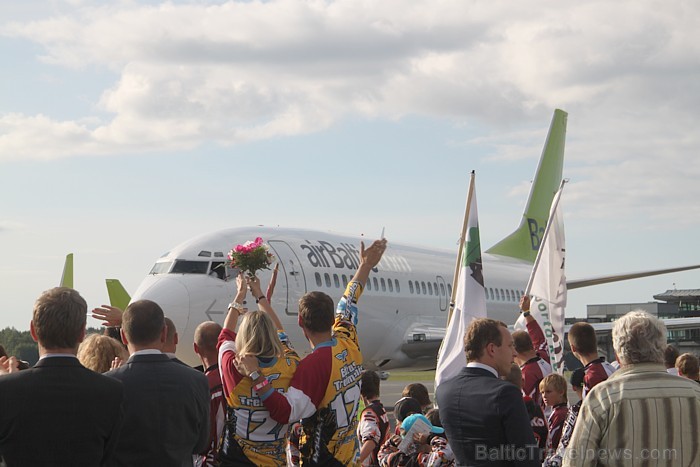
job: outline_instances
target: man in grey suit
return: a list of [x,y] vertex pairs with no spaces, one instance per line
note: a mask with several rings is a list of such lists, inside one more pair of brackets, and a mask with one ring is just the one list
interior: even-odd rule
[[122,339],[129,349],[131,356],[123,366],[105,374],[123,382],[125,394],[124,409],[124,426],[118,445],[113,465],[128,466],[192,466],[192,455],[201,452],[206,448],[209,437],[209,389],[206,377],[196,370],[174,362],[161,351],[167,332],[162,309],[153,301],[142,300],[129,304],[122,317]]
[[509,373],[515,354],[512,338],[505,324],[491,319],[483,318],[472,321],[464,337],[467,365],[457,376],[440,384],[435,391],[439,408],[440,418],[451,446],[459,465],[478,466],[540,466],[540,454],[520,390],[511,383],[498,378]]
[[123,398],[122,383],[94,372],[82,366],[76,357],[78,346],[85,336],[87,304],[75,289],[59,287],[44,292],[36,301],[30,326],[31,335],[38,343],[40,359],[33,368],[0,376],[0,454],[8,465],[45,466],[51,465],[92,466],[102,465],[109,461],[114,452],[121,423],[121,406]]

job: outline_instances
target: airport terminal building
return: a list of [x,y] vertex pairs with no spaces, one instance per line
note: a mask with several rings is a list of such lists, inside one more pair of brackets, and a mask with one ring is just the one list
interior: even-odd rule
[[[700,318],[700,289],[689,289],[685,290],[673,289],[652,296],[656,301],[643,303],[603,304],[587,305],[587,322],[592,324],[607,322],[611,322],[631,311],[641,309],[657,317],[668,320],[673,320],[685,318]],[[677,346],[681,354],[687,352],[700,355],[700,324],[695,324],[681,329],[668,330],[668,342]],[[609,360],[614,360],[615,356],[612,346],[611,334],[599,336],[599,347]],[[567,324],[572,324],[577,320],[567,320]]]

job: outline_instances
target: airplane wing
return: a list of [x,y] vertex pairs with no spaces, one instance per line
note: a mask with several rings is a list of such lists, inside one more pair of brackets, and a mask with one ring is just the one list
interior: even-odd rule
[[73,277],[73,254],[71,253],[66,256],[63,272],[60,283],[61,287],[73,288],[74,284]]
[[[689,317],[685,318],[675,318],[661,319],[668,331],[675,331],[688,330],[700,328],[700,317]],[[592,322],[588,322],[595,330],[597,336],[605,336],[611,334],[614,322],[602,322],[598,323]],[[565,325],[565,331],[567,334],[572,325]]]
[[693,265],[681,267],[653,270],[619,274],[606,276],[601,276],[576,280],[571,280],[567,281],[567,290],[570,290],[585,287],[632,279],[652,276],[695,269],[699,269],[700,265]]
[[125,310],[129,303],[131,298],[122,285],[119,280],[115,279],[106,279],[106,284],[108,291],[111,306],[116,307],[122,310]]

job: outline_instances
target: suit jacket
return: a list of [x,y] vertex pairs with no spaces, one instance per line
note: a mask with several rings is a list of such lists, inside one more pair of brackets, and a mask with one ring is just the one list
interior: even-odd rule
[[48,357],[40,360],[33,368],[0,377],[0,452],[9,466],[37,466],[48,465],[95,466],[102,465],[113,455],[122,420],[121,406],[123,398],[123,388],[121,383],[84,368],[75,357]]
[[511,383],[501,380],[485,369],[465,367],[457,376],[440,384],[435,392],[439,408],[440,417],[450,445],[455,455],[459,465],[478,466],[486,465],[493,466],[540,466],[540,452],[534,437],[529,418],[520,390]]
[[134,355],[121,367],[105,374],[121,381],[124,386],[124,424],[112,465],[127,466],[171,466],[192,465],[192,455],[201,452],[206,448],[209,437],[209,414],[210,396],[207,378],[201,373],[191,368],[174,362],[165,354]]

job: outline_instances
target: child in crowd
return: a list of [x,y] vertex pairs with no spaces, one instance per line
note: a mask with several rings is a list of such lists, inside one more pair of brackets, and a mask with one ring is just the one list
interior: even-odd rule
[[[543,451],[545,449],[548,435],[548,430],[546,420],[542,409],[539,404],[534,401],[531,397],[523,394],[523,400],[530,418],[531,427],[539,448]],[[510,382],[522,390],[522,371],[517,363],[512,363],[510,374],[501,378]]]
[[432,408],[432,404],[427,387],[420,383],[411,383],[405,387],[402,393],[402,397],[409,397],[413,398],[418,401],[421,407],[422,413],[424,414]]
[[360,455],[359,462],[364,466],[374,466],[378,465],[378,455],[380,447],[388,440],[390,433],[390,423],[386,412],[379,399],[380,379],[376,372],[369,370],[363,372],[361,379],[361,397],[365,407],[360,416],[357,432],[360,448]]
[[568,447],[575,424],[583,399],[584,375],[584,368],[582,367],[572,372],[570,379],[570,383],[579,398],[578,402],[570,406],[568,412],[566,420],[563,427],[561,436],[558,447],[555,453],[548,456],[543,464],[544,467],[561,467],[566,448]]
[[551,407],[552,411],[548,419],[549,432],[547,439],[546,448],[547,456],[554,454],[556,451],[561,437],[563,426],[566,420],[568,412],[567,397],[567,382],[564,377],[556,373],[552,373],[544,378],[539,385],[539,389],[541,393],[543,402],[547,407]]
[[413,398],[404,396],[395,403],[393,414],[396,421],[396,425],[394,433],[395,435],[399,435],[401,422],[407,417],[412,414],[418,414],[422,413],[420,404]]
[[[454,465],[455,459],[444,435],[444,428],[433,426],[427,417],[421,414],[412,414],[404,419],[400,426],[400,435],[393,435],[382,447],[379,453],[379,465],[383,467],[409,466],[422,467],[448,467]],[[407,443],[402,450],[399,449],[406,436],[411,436],[411,429],[418,420],[427,426],[428,432],[413,435],[411,442]]]

